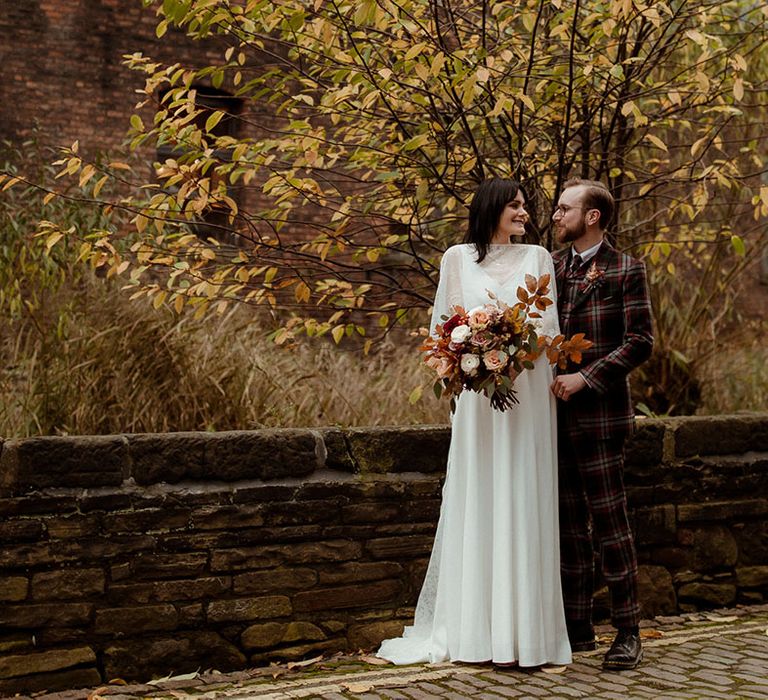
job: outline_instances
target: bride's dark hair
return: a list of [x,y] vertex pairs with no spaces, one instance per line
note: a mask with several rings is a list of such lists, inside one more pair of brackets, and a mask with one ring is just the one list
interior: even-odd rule
[[493,234],[497,227],[501,215],[507,204],[513,200],[522,189],[518,182],[510,179],[494,178],[482,181],[476,191],[469,207],[469,220],[464,242],[474,244],[477,251],[477,263],[481,262],[486,257]]

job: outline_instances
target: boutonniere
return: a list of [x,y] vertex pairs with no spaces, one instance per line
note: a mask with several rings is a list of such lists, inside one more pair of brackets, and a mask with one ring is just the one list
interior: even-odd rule
[[593,260],[583,279],[581,287],[581,291],[585,293],[590,292],[602,284],[604,280],[604,270],[599,269],[597,266],[596,261]]

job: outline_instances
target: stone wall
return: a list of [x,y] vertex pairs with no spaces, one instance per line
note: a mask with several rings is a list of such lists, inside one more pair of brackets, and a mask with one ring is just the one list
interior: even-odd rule
[[[300,430],[5,440],[0,461],[0,694],[91,685],[117,678],[147,680],[150,676],[209,668],[225,670],[319,653],[373,647],[382,637],[398,634],[412,613],[426,565],[439,508],[442,472],[450,436],[447,427]],[[763,600],[768,591],[768,415],[643,421],[629,451],[627,479],[642,564],[642,595],[647,615]]]

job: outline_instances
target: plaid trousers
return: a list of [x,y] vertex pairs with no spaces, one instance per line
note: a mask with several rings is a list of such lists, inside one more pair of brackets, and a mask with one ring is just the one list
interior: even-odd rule
[[560,429],[559,434],[559,483],[562,585],[566,618],[569,622],[592,621],[592,602],[594,590],[594,543],[598,545],[602,571],[610,592],[612,624],[617,627],[638,625],[640,618],[637,584],[637,556],[629,523],[623,478],[624,438],[601,440]]

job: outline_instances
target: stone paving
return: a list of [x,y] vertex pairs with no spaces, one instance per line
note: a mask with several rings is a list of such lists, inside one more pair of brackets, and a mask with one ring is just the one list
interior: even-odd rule
[[609,628],[599,628],[600,649],[575,655],[573,665],[524,671],[500,669],[487,665],[442,664],[395,667],[365,656],[338,656],[225,674],[210,671],[136,685],[111,685],[93,689],[34,694],[35,700],[126,700],[178,698],[189,700],[235,700],[260,697],[264,700],[312,699],[335,700],[463,700],[467,698],[568,700],[575,698],[622,700],[633,698],[697,700],[768,698],[768,604],[658,619],[642,624],[646,660],[635,671],[606,672],[601,669],[601,659],[613,636]]

